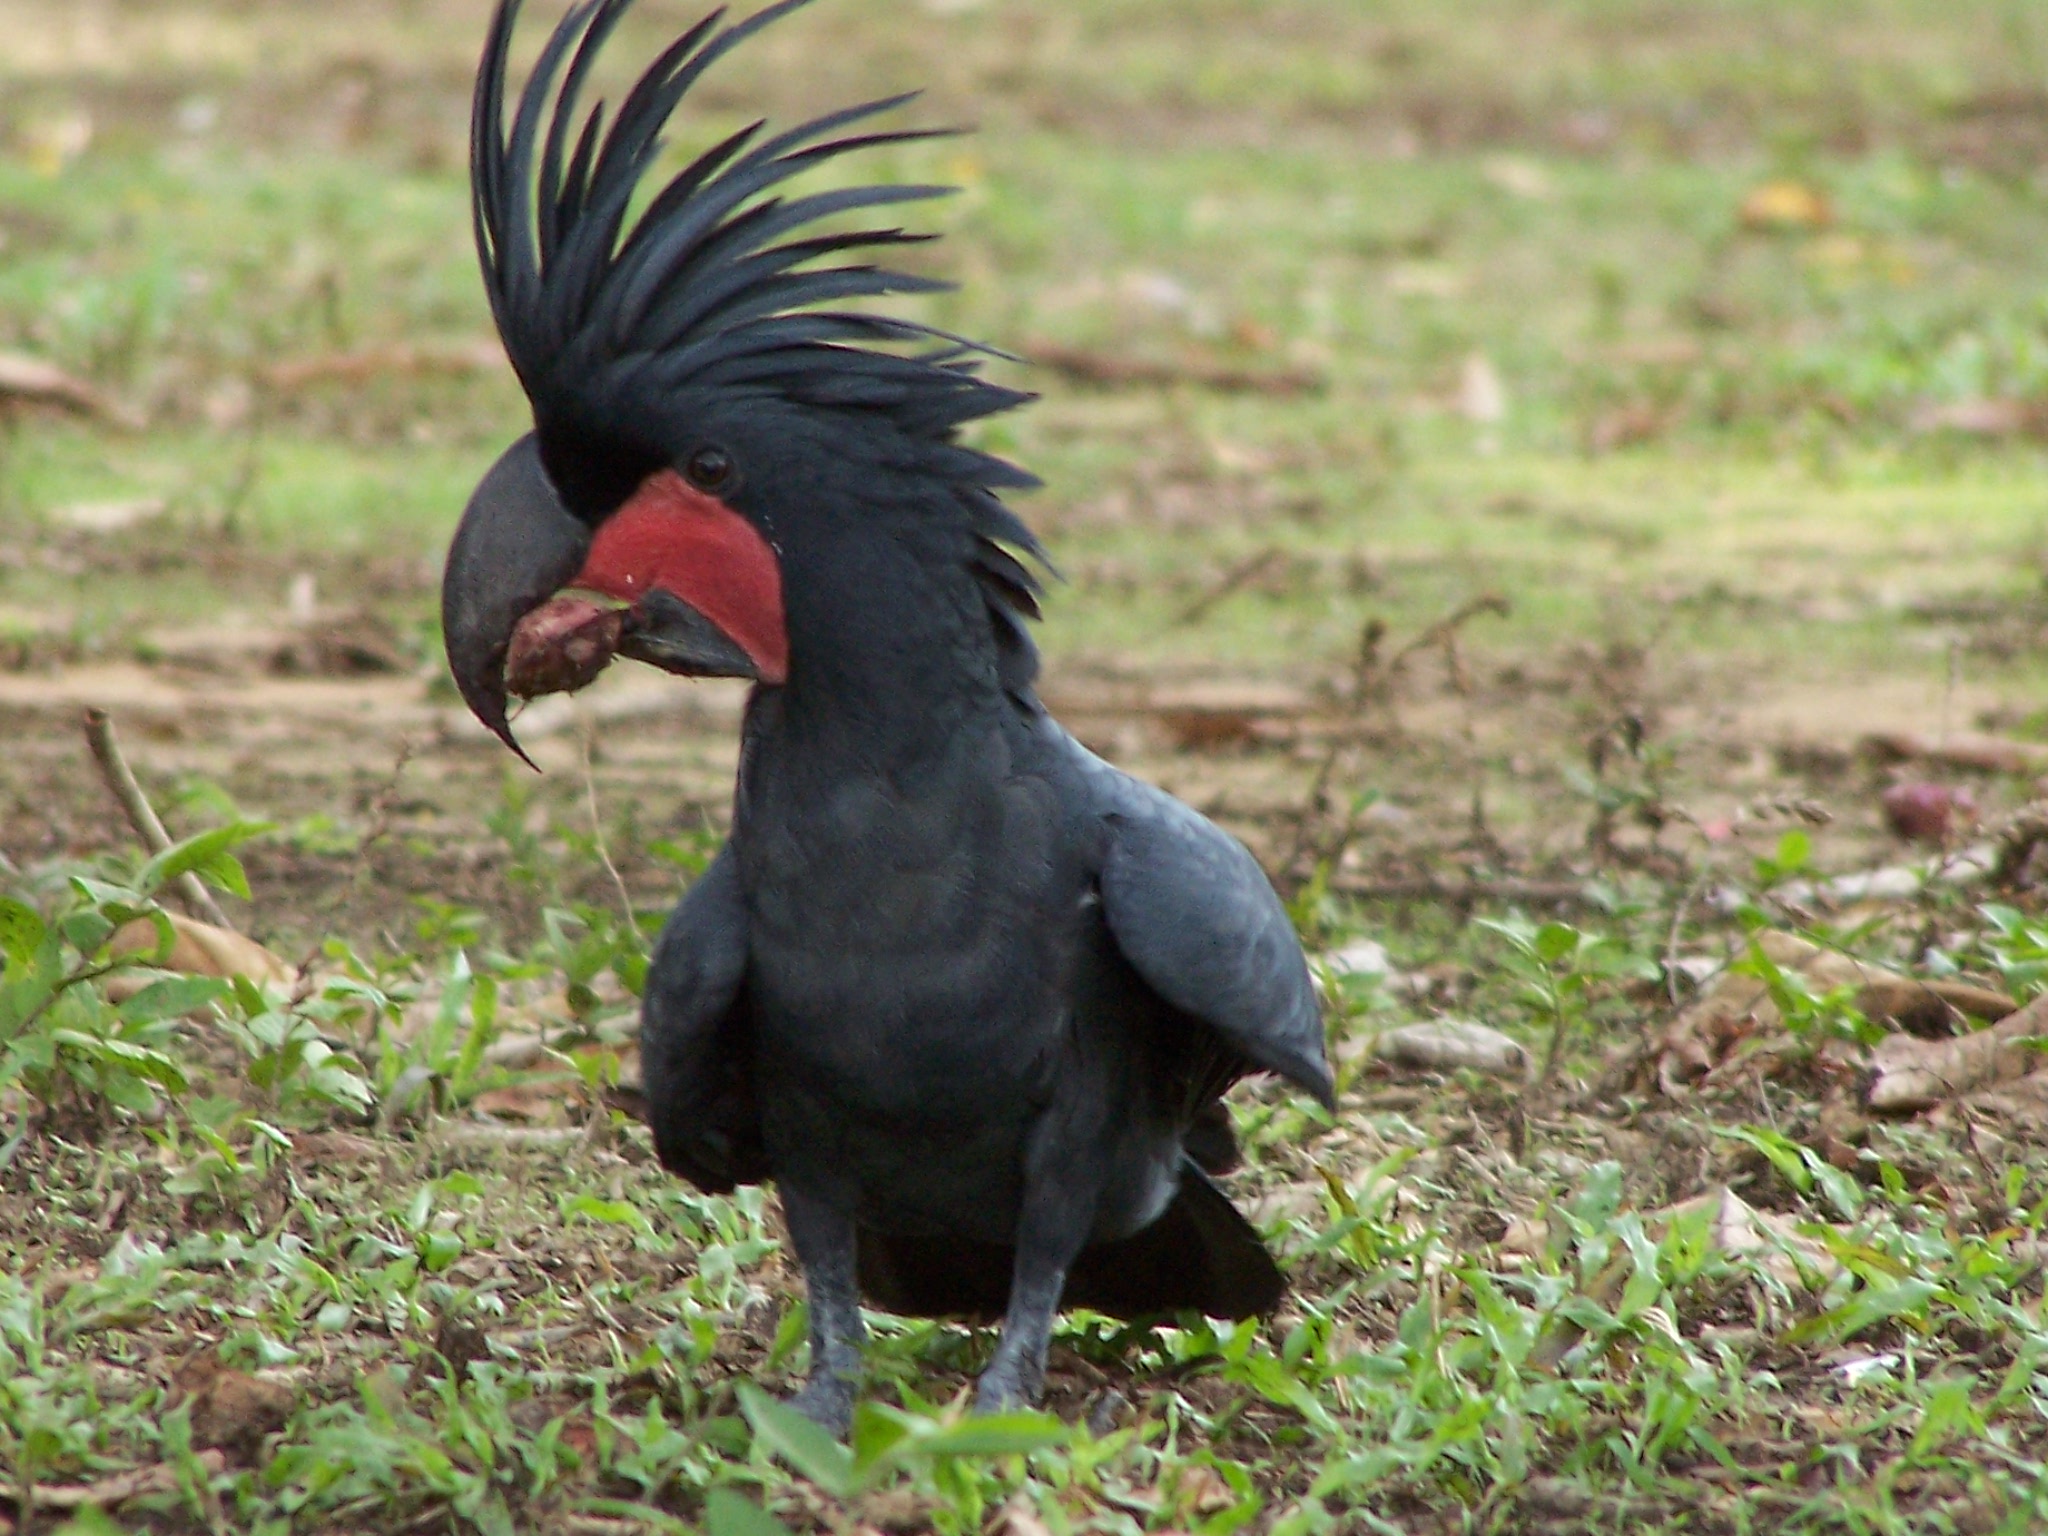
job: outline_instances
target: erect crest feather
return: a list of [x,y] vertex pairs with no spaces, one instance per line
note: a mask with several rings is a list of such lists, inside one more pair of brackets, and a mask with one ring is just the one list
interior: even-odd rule
[[[662,129],[703,73],[734,46],[810,0],[782,0],[736,23],[714,11],[665,49],[627,94],[607,127],[603,102],[581,117],[580,99],[593,63],[632,0],[582,0],[551,35],[506,124],[509,47],[522,0],[500,0],[480,66],[472,122],[473,215],[484,278],[497,327],[539,417],[574,414],[622,370],[640,391],[750,384],[809,403],[873,410],[917,437],[942,437],[961,423],[1014,406],[1029,397],[978,378],[972,364],[989,350],[905,320],[836,306],[887,295],[944,291],[948,284],[865,261],[827,261],[930,239],[893,226],[799,234],[819,220],[946,195],[942,186],[879,184],[784,197],[771,194],[780,183],[851,151],[942,136],[946,130],[848,131],[913,99],[902,95],[841,109],[770,137],[758,121],[706,150],[664,185],[636,220],[627,221],[634,195],[663,151]],[[938,342],[919,356],[877,347],[903,342]],[[1031,483],[1007,465],[989,484]]]

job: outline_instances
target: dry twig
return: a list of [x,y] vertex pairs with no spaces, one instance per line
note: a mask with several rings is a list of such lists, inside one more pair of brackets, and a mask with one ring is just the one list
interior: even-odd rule
[[1184,626],[1198,621],[1222,601],[1265,573],[1281,559],[1283,552],[1278,546],[1269,546],[1227,568],[1223,575],[1170,619],[1172,626]]
[[1319,373],[1301,369],[1260,369],[1241,367],[1196,356],[1165,363],[1054,343],[1040,343],[1027,348],[1028,360],[1078,383],[1110,389],[1129,388],[1168,388],[1185,384],[1222,393],[1249,393],[1270,396],[1289,396],[1322,393],[1327,383]]
[[1567,881],[1550,881],[1509,878],[1457,881],[1425,876],[1402,879],[1335,878],[1330,887],[1338,893],[1370,900],[1421,900],[1468,906],[1481,902],[1522,903],[1537,906],[1590,906],[1594,902],[1582,885]]
[[[172,847],[172,840],[120,750],[109,714],[101,708],[88,708],[83,719],[86,739],[109,790],[121,806],[132,827],[153,856]],[[176,883],[183,899],[202,920],[232,932],[236,930],[198,876],[189,871],[179,876]]]

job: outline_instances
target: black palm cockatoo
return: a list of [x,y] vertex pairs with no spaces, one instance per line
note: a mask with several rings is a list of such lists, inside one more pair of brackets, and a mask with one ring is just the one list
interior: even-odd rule
[[907,97],[840,110],[773,137],[756,122],[699,155],[628,217],[670,114],[710,64],[800,0],[728,24],[714,13],[664,51],[612,114],[579,118],[579,89],[630,0],[578,4],[554,32],[506,123],[506,64],[519,0],[502,0],[480,67],[473,126],[473,205],[483,271],[498,328],[533,407],[534,427],[486,474],[454,536],[442,593],[446,644],[462,696],[509,745],[508,696],[578,686],[619,653],[686,674],[751,678],[730,840],[666,923],[646,979],[642,1047],[647,1111],[662,1162],[707,1192],[774,1179],[810,1297],[811,1375],[798,1406],[842,1430],[852,1410],[863,1336],[859,1300],[916,1315],[1002,1315],[1002,1338],[979,1384],[983,1407],[1035,1401],[1054,1313],[1064,1303],[1129,1317],[1191,1311],[1242,1319],[1272,1310],[1284,1282],[1255,1232],[1209,1179],[1236,1157],[1220,1095],[1248,1071],[1276,1072],[1330,1106],[1334,1095],[1310,973],[1280,902],[1245,848],[1177,800],[1099,761],[1046,714],[1034,693],[1037,541],[995,494],[1032,477],[958,440],[961,427],[1028,399],[977,375],[979,348],[847,302],[942,286],[849,257],[915,239],[896,228],[847,227],[846,215],[935,195],[943,188],[874,184],[777,197],[785,179],[852,151],[924,136],[855,129]]

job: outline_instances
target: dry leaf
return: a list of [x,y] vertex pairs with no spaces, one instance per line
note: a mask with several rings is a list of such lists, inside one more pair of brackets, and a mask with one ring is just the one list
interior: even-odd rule
[[[1656,1069],[1658,1084],[1667,1097],[1679,1097],[1731,1058],[1745,1041],[1778,1027],[1779,1014],[1762,979],[1725,969],[1667,1025],[1659,1040]],[[1780,969],[1800,973],[1814,990],[1824,992],[1842,985],[1859,985],[1889,974],[1785,933],[1768,930],[1756,939],[1764,954]]]
[[[176,1493],[180,1486],[177,1473],[167,1465],[155,1465],[113,1475],[88,1485],[38,1485],[34,1491],[34,1505],[42,1510],[113,1509],[144,1495]],[[197,1453],[196,1461],[209,1477],[219,1475],[226,1468],[226,1458],[220,1450],[208,1449]]]
[[1952,733],[1936,738],[1906,731],[1868,734],[1863,740],[1861,749],[1885,762],[1923,761],[1959,769],[1995,773],[2039,773],[2048,770],[2048,744],[1972,733]]
[[1839,1272],[1840,1265],[1823,1244],[1798,1232],[1789,1218],[1752,1208],[1731,1190],[1724,1187],[1645,1216],[1645,1225],[1656,1223],[1667,1229],[1671,1221],[1705,1210],[1713,1211],[1709,1234],[1717,1251],[1754,1261],[1787,1288],[1804,1287],[1811,1280],[1823,1286]]
[[330,1130],[296,1135],[293,1139],[293,1149],[296,1157],[309,1164],[320,1165],[370,1161],[383,1158],[392,1150],[388,1144],[346,1132]]
[[1481,173],[1488,182],[1513,196],[1529,200],[1541,200],[1549,197],[1554,189],[1549,172],[1538,162],[1518,156],[1502,154],[1490,157],[1482,164]]
[[2048,427],[2048,411],[2035,401],[2002,397],[1978,397],[1925,405],[1914,411],[1907,424],[1916,433],[1952,432],[1971,437],[1998,439],[2038,433]]
[[583,1083],[580,1077],[562,1074],[486,1091],[477,1095],[471,1105],[476,1111],[495,1118],[537,1123],[562,1120],[564,1102],[583,1098]]
[[988,1536],[1049,1536],[1048,1529],[1021,1494],[1015,1496],[999,1510],[988,1531]]
[[1185,1466],[1175,1484],[1174,1501],[1178,1509],[1198,1515],[1212,1515],[1237,1507],[1241,1500],[1214,1468],[1196,1464]]
[[58,407],[132,427],[141,425],[138,419],[112,402],[102,391],[49,362],[17,353],[0,353],[0,402],[11,401]]
[[1745,228],[1761,231],[1778,231],[1825,228],[1833,222],[1833,209],[1826,194],[1806,183],[1781,178],[1760,184],[1747,193],[1739,206],[1738,217]]
[[48,514],[51,521],[80,532],[102,534],[120,532],[162,516],[168,510],[168,502],[160,496],[120,500],[77,503],[52,508]]
[[[266,947],[240,934],[175,913],[167,914],[175,936],[170,955],[158,968],[190,975],[224,977],[242,976],[260,985],[288,986],[294,978],[294,970]],[[138,919],[117,930],[110,941],[110,952],[117,957],[153,955],[159,942],[158,929],[147,919]],[[147,982],[134,976],[117,976],[109,982],[110,997],[125,989],[131,993]]]
[[[1919,1035],[1948,1037],[1968,1028],[1967,1020],[2000,1020],[2019,1005],[2003,993],[1951,979],[1916,979],[1818,946],[1785,932],[1765,931],[1756,940],[1766,957],[1782,971],[1799,976],[1816,995],[1853,986],[1855,1007],[1870,1021]],[[1656,1070],[1659,1086],[1668,1097],[1679,1097],[1736,1057],[1743,1043],[1780,1029],[1780,1013],[1762,979],[1727,969],[1670,1022],[1659,1039]]]
[[482,338],[423,347],[402,343],[320,355],[272,364],[258,371],[260,380],[274,390],[291,391],[326,383],[361,384],[382,376],[455,376],[498,371],[508,365],[504,351],[498,340]]
[[1872,1109],[1891,1112],[1923,1109],[1979,1087],[2025,1076],[2039,1056],[2020,1042],[2048,1031],[2048,995],[2043,995],[1988,1028],[1952,1038],[1927,1040],[1903,1034],[1890,1037],[1875,1048],[1872,1059],[1877,1072],[1865,1099]]

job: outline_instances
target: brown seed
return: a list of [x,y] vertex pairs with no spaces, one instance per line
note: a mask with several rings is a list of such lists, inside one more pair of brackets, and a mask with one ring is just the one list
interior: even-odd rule
[[1887,823],[1895,835],[1910,841],[1942,844],[1953,832],[1976,824],[1978,810],[1973,796],[1966,790],[1933,783],[1910,781],[1891,786],[1880,796]]
[[557,597],[528,613],[517,626],[508,649],[505,674],[507,693],[522,699],[557,692],[574,692],[588,685],[610,664],[621,641],[626,612],[583,597]]

